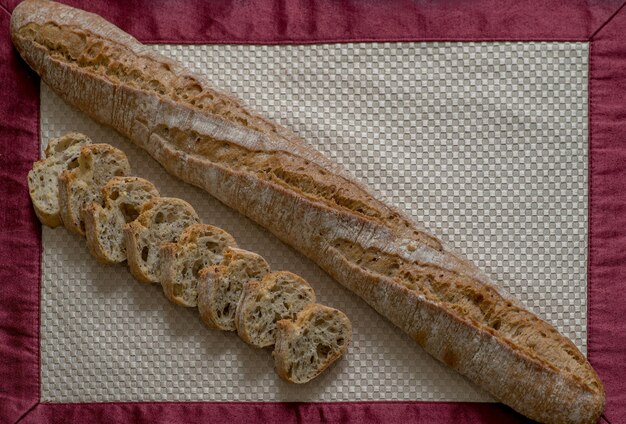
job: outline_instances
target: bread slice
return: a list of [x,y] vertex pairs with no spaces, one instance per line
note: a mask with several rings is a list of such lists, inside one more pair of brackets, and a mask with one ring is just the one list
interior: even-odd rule
[[161,256],[160,251],[163,243],[176,242],[183,231],[189,226],[199,222],[198,215],[190,204],[180,199],[165,197],[157,197],[145,204],[137,219],[124,226],[124,238],[129,268],[133,276],[139,281],[145,283],[155,283],[161,281]]
[[64,224],[68,230],[80,235],[84,235],[84,223],[81,216],[82,208],[94,202],[101,203],[102,199],[101,189],[112,177],[127,175],[130,171],[130,166],[126,155],[120,150],[108,144],[90,144],[82,146],[78,160],[78,167],[71,170],[64,170],[59,177],[59,199],[60,213]]
[[229,331],[235,331],[235,315],[244,284],[249,281],[262,279],[269,271],[269,264],[259,255],[245,250],[234,248],[229,248],[225,252],[223,261],[218,265],[201,270],[198,286],[198,307],[201,319],[209,327]]
[[161,282],[165,296],[173,302],[182,306],[193,307],[197,306],[197,289],[199,273],[203,268],[220,263],[224,257],[224,250],[228,247],[235,247],[236,243],[233,237],[222,229],[206,224],[194,224],[185,229],[176,243],[170,243],[163,245],[161,252],[163,267]]
[[45,151],[44,159],[35,162],[32,169],[28,174],[29,193],[37,216],[42,224],[53,228],[62,224],[59,208],[59,201],[58,178],[63,171],[75,168],[78,164],[78,159],[81,147],[86,144],[90,144],[91,140],[85,134],[70,132],[58,138],[51,139]]
[[84,223],[88,249],[95,258],[104,263],[118,263],[126,260],[126,252],[123,234],[123,226],[137,218],[142,207],[150,200],[160,195],[151,182],[138,177],[114,177],[107,182],[102,189],[103,205],[94,202],[82,209],[82,219]]
[[304,279],[290,272],[282,271],[269,273],[260,281],[251,281],[245,284],[235,316],[235,323],[238,334],[245,342],[257,347],[265,347],[273,345],[276,339],[276,323],[283,319],[294,319],[297,313],[306,306],[317,301],[314,291]]
[[318,304],[312,304],[307,306],[298,313],[295,320],[282,320],[277,322],[276,343],[273,355],[277,372],[281,378],[289,382],[301,384],[309,381],[316,377],[345,353],[352,337],[352,329],[351,322],[344,313],[338,310]]

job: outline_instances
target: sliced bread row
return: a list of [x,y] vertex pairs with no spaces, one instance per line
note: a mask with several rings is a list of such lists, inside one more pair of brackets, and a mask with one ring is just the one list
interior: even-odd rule
[[228,331],[235,331],[247,343],[260,348],[276,345],[273,354],[278,374],[284,379],[294,383],[305,383],[316,377],[345,353],[352,336],[351,322],[342,311],[317,304],[314,290],[304,279],[288,271],[271,272],[268,264],[260,255],[238,248],[232,236],[220,229],[204,224],[193,224],[183,231],[177,242],[162,245],[161,252],[162,269],[161,280],[166,297],[173,302],[183,306],[197,306],[202,320],[208,327]]
[[36,215],[43,224],[53,228],[62,224],[71,231],[80,235],[85,235],[85,225],[81,211],[95,202],[99,204],[102,200],[102,187],[113,177],[127,175],[130,171],[128,160],[123,152],[107,144],[93,144],[87,136],[79,133],[70,133],[50,141],[44,153],[44,158],[36,162],[28,175],[29,191]]
[[293,383],[305,383],[315,378],[345,353],[352,336],[351,322],[343,312],[316,303],[315,292],[305,280],[289,271],[269,272],[269,267],[263,258],[251,252],[235,248],[227,248],[222,262],[218,266],[206,268],[200,272],[198,287],[198,306],[201,318],[208,327],[236,331],[242,340],[258,348],[275,345],[273,355],[277,372],[281,378]]
[[351,338],[351,323],[341,311],[316,304],[315,292],[304,279],[290,272],[270,272],[270,267],[260,255],[239,248],[231,235],[222,229],[202,223],[192,206],[181,199],[162,197],[152,183],[141,178],[129,176],[130,166],[124,153],[108,144],[92,144],[88,137],[78,133],[71,133],[49,142],[44,159],[35,163],[29,175],[29,189],[36,213],[42,223],[52,227],[62,224],[71,231],[86,238],[89,252],[102,263],[118,263],[126,260],[133,276],[142,283],[161,283],[165,295],[169,300],[182,306],[198,307],[202,321],[210,328],[236,332],[244,341],[256,347],[276,346],[273,354],[279,376],[291,382],[303,383],[317,376],[345,352]]
[[[314,291],[304,279],[290,272],[271,272],[268,263],[258,254],[238,248],[235,239],[222,229],[210,225],[197,223],[197,216],[189,204],[179,199],[167,198],[155,198],[147,203],[136,220],[125,225],[124,230],[129,267],[136,278],[144,282],[161,282],[165,296],[171,301],[181,306],[198,307],[201,319],[208,327],[228,331],[236,331],[242,340],[256,347],[281,346],[273,354],[278,373],[283,379],[295,383],[306,383],[317,376],[344,354],[351,339],[351,324],[343,312],[317,304]],[[321,324],[324,329],[314,329]],[[321,322],[317,315],[324,315]]]

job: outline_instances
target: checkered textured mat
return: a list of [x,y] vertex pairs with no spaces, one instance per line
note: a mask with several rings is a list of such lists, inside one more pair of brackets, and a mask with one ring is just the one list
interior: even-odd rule
[[[474,261],[533,310],[557,326],[584,351],[586,343],[587,118],[587,43],[371,43],[294,46],[153,46],[157,51],[180,60],[244,100],[247,104],[291,128],[348,169],[386,199],[405,210]],[[180,197],[192,203],[204,222],[222,227],[234,235],[242,247],[261,253],[275,270],[290,270],[303,276],[317,290],[319,301],[347,312],[354,325],[354,341],[344,359],[312,383],[298,388],[283,382],[275,375],[270,351],[251,348],[233,335],[205,329],[194,311],[169,304],[158,287],[139,285],[122,266],[102,266],[89,256],[82,240],[61,229],[43,229],[43,275],[41,321],[41,400],[59,402],[155,400],[243,400],[330,401],[367,399],[489,401],[490,397],[424,353],[415,343],[301,256],[262,229],[199,190],[171,178],[152,159],[111,130],[98,125],[64,103],[43,85],[41,96],[42,143],[69,130],[85,132],[96,142],[108,142],[126,151],[135,174],[153,180],[163,195]]]

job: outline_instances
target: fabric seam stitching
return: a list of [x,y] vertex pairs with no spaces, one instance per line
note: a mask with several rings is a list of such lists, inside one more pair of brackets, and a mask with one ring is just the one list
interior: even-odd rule
[[[43,256],[44,252],[43,241],[43,226],[40,225],[39,264],[39,274],[37,300],[36,328],[37,342],[37,367],[38,367],[36,375],[37,383],[37,402],[41,402],[41,321],[41,316],[42,310],[41,305],[42,297],[41,292],[42,288],[43,270]],[[38,106],[36,110],[38,147],[38,156],[41,157],[41,80],[38,86]]]
[[9,11],[4,4],[0,3],[0,10],[2,10],[7,13],[7,14],[10,18],[12,15],[10,11],[9,13]]
[[624,1],[621,5],[621,6],[616,9],[616,11],[611,14],[609,18],[594,31],[589,38],[589,41],[592,41],[596,35],[597,35],[615,18],[621,11],[626,5],[626,1]]
[[[598,27],[589,38],[588,91],[588,181],[588,230],[587,289],[587,357],[590,363],[593,363],[592,345],[593,333],[589,330],[592,328],[593,314],[590,313],[592,308],[593,289],[595,282],[592,271],[592,266],[594,255],[594,248],[592,243],[593,235],[593,219],[594,191],[593,186],[594,164],[592,151],[594,134],[593,118],[594,114],[593,86],[594,86],[593,70],[594,56],[592,52],[594,43],[596,38],[622,11],[626,5],[626,0],[620,6],[603,24]],[[612,422],[606,416],[607,410],[605,405],[605,410],[601,413],[601,418],[609,424]]]
[[592,152],[593,140],[593,82],[592,73],[594,58],[592,52],[594,43],[590,40],[589,44],[588,85],[588,141],[587,145],[588,155],[588,202],[587,257],[587,328],[587,358],[591,363],[591,351],[590,347],[591,343],[590,325],[591,317],[590,313],[592,300],[592,271],[591,267],[593,255],[592,239],[593,219],[593,176],[594,164]]
[[15,424],[18,424],[23,420],[40,404],[39,400],[38,400],[25,411],[20,416],[15,422]]
[[294,405],[303,404],[323,405],[360,404],[396,404],[400,405],[405,404],[413,405],[417,403],[422,404],[458,404],[489,405],[507,407],[507,406],[497,401],[491,402],[450,401],[418,400],[405,400],[401,401],[387,400],[369,400],[347,401],[321,401],[317,402],[305,401],[206,401],[166,401],[105,401],[99,402],[95,401],[85,402],[56,402],[44,401],[38,402],[38,404],[55,406],[72,405],[146,405],[154,404],[157,405],[224,405],[259,405],[290,404]]
[[530,42],[588,42],[590,37],[543,38],[464,38],[461,37],[453,38],[442,37],[434,38],[402,37],[382,38],[365,38],[361,37],[353,39],[341,38],[320,39],[312,41],[292,39],[276,40],[277,39],[260,40],[256,39],[252,40],[225,39],[215,40],[208,39],[204,40],[184,41],[170,39],[148,38],[138,38],[143,44],[165,44],[196,45],[211,44],[220,45],[224,44],[245,45],[305,45],[328,44],[369,43],[424,42],[482,42],[486,43],[505,42],[525,43]]

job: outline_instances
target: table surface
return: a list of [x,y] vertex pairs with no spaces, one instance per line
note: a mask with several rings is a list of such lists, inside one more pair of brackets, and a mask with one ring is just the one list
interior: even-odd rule
[[[626,341],[618,336],[626,331],[623,283],[626,272],[626,192],[620,189],[626,184],[625,120],[626,58],[622,36],[626,18],[622,1],[574,2],[550,1],[480,1],[464,3],[433,2],[426,4],[397,1],[384,7],[373,4],[331,3],[321,0],[310,3],[293,2],[278,8],[272,1],[258,0],[240,8],[215,2],[210,9],[197,2],[180,2],[175,13],[164,3],[117,4],[76,1],[77,5],[103,15],[145,42],[197,44],[214,43],[303,43],[335,41],[426,41],[439,40],[472,41],[535,40],[579,44],[588,52],[588,60],[583,64],[585,54],[576,46],[574,55],[554,56],[552,65],[588,68],[587,107],[569,105],[578,120],[582,109],[588,110],[581,122],[587,125],[588,171],[587,212],[575,206],[580,199],[570,200],[580,216],[570,222],[581,225],[586,217],[588,245],[587,296],[575,300],[582,309],[586,300],[587,353],[607,388],[607,407],[603,419],[608,422],[626,421],[626,376],[622,367],[617,367],[626,350]],[[43,422],[53,417],[60,420],[107,418],[125,420],[133,413],[159,421],[175,422],[216,415],[234,422],[276,418],[294,422],[297,416],[316,421],[331,417],[345,417],[363,422],[414,417],[441,423],[464,417],[467,422],[517,421],[521,418],[501,406],[481,403],[427,402],[298,404],[192,403],[84,403],[46,402],[46,385],[40,362],[45,368],[44,305],[40,303],[41,264],[39,256],[31,254],[42,248],[38,224],[30,210],[24,176],[39,153],[39,82],[14,52],[8,38],[8,18],[17,1],[0,2],[0,23],[3,29],[0,68],[7,95],[0,98],[0,140],[0,173],[6,184],[1,185],[0,278],[18,283],[2,286],[4,305],[0,310],[0,356],[7,359],[0,363],[0,374],[4,390],[0,393],[1,415],[6,421]],[[393,168],[398,158],[431,152],[408,149],[408,155],[393,157],[393,142],[381,143],[381,157],[390,158],[380,176],[368,165],[367,154],[345,163],[369,182],[392,180],[392,192],[385,193],[386,182],[376,188],[393,202],[418,211],[420,196],[404,200],[397,193],[406,193],[401,169],[428,188],[428,172],[420,172],[412,162],[408,168]],[[282,99],[304,105],[301,118],[288,109],[276,117],[309,138],[313,128],[325,130],[322,139],[332,140],[333,124],[314,121],[305,112],[314,105],[305,90],[301,98]],[[473,240],[489,235],[487,223],[483,228],[484,235],[455,229],[448,234],[435,225],[430,227],[472,257]],[[585,349],[584,322],[568,322],[569,306],[556,311],[557,321]],[[496,233],[496,266],[477,255],[475,259],[493,275],[503,268],[500,262],[510,256]],[[347,137],[377,140],[381,135],[366,126]],[[397,147],[410,146],[401,133],[392,133]],[[576,79],[581,73],[560,76],[575,86],[586,84]],[[457,139],[457,144],[444,138],[441,147],[468,148]],[[369,77],[383,84],[390,75],[380,72]],[[493,112],[507,112],[505,105],[512,103],[504,93],[505,100]],[[520,153],[497,149],[496,159]],[[445,210],[449,217],[460,216],[449,209],[458,202],[450,202]],[[529,285],[540,293],[552,293],[547,287]],[[436,153],[447,153],[446,148],[436,150],[437,143],[426,143]],[[541,307],[547,316],[553,313],[549,301]],[[531,292],[525,302],[532,307],[537,291]],[[194,320],[194,315],[172,307],[173,315],[181,313]],[[584,164],[583,147],[579,146],[576,157]],[[449,163],[463,163],[452,155],[444,170],[449,171]],[[282,110],[279,100],[267,110]],[[565,161],[565,169],[582,170]],[[532,54],[521,63],[534,64]],[[263,97],[256,108],[268,107]],[[436,221],[445,223],[446,215],[436,216]],[[291,258],[277,265],[289,267]],[[583,182],[575,178],[571,189]],[[430,141],[427,130],[419,134]],[[571,129],[580,132],[579,121]],[[517,281],[514,271],[508,281]],[[300,257],[297,267],[307,262]],[[568,237],[580,237],[580,233],[572,233]],[[572,272],[580,278],[585,272]],[[471,218],[464,223],[472,228]],[[256,76],[244,75],[254,82]],[[511,269],[520,264],[516,258]],[[450,61],[443,59],[443,69]],[[445,182],[455,178],[445,175]],[[513,217],[502,215],[504,221]]]

